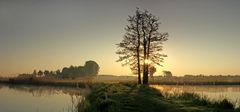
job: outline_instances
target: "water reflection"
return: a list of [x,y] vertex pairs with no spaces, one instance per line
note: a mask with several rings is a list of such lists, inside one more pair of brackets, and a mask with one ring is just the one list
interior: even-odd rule
[[164,92],[167,92],[171,94],[177,93],[188,92],[192,93],[196,93],[202,96],[206,96],[211,100],[223,100],[225,98],[229,100],[238,107],[240,106],[240,86],[238,85],[216,86],[212,85],[208,86],[204,85],[205,86],[197,86],[179,85],[152,85],[152,87],[156,88]]
[[76,107],[79,107],[85,100],[85,96],[89,93],[89,89],[81,88],[60,87],[41,86],[17,85],[4,85],[0,84],[0,111],[3,112],[78,112],[78,108],[81,112],[81,109]]

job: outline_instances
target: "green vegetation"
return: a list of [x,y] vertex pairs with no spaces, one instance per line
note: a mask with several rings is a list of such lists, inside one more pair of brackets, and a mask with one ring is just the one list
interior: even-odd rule
[[170,101],[174,104],[180,105],[183,109],[187,111],[187,112],[193,110],[191,111],[204,112],[239,112],[236,110],[234,110],[234,106],[231,102],[226,99],[221,100],[217,101],[212,101],[210,100],[206,97],[202,97],[197,94],[193,93],[182,93],[180,94],[176,94],[166,97],[171,100],[168,101]]
[[200,97],[199,95],[191,93],[186,93],[170,95],[164,95],[157,90],[146,85],[141,85],[125,83],[121,83],[119,84],[101,84],[94,87],[93,86],[93,90],[88,97],[84,107],[86,112],[239,112],[239,108],[234,110],[234,105],[225,99],[221,101],[211,101],[204,97]]

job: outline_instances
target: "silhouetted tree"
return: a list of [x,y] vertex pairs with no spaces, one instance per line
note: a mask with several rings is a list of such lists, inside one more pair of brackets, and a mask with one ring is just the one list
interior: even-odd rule
[[57,76],[61,75],[61,71],[60,70],[56,70],[55,72]]
[[143,34],[143,49],[144,49],[143,53],[144,57],[143,78],[143,84],[148,84],[148,80],[149,68],[150,63],[155,63],[153,64],[161,65],[161,62],[163,62],[163,57],[167,57],[165,56],[167,55],[161,54],[162,48],[162,42],[166,41],[168,36],[168,33],[159,33],[159,20],[158,18],[147,11],[145,11],[142,13],[142,17],[141,22],[142,23],[141,27]]
[[62,70],[61,75],[61,77],[68,77],[69,72],[70,73],[68,68],[66,67],[65,66]]
[[35,69],[32,74],[32,77],[36,77],[37,75],[37,71]]
[[149,67],[149,73],[150,77],[154,78],[153,77],[153,75],[156,71],[156,68],[154,66],[150,66],[152,67]]
[[126,31],[126,33],[123,38],[122,42],[121,42],[118,44],[117,45],[119,49],[117,49],[119,50],[115,53],[119,55],[119,60],[118,58],[117,62],[123,62],[122,64],[123,66],[128,65],[130,65],[130,68],[134,74],[138,74],[138,83],[141,84],[141,69],[140,54],[141,50],[140,45],[141,47],[141,40],[140,42],[141,36],[141,28],[140,30],[141,15],[139,9],[137,8],[135,15],[131,16],[130,15],[128,19],[129,25],[127,25],[125,29]]
[[[148,84],[148,82],[149,68],[152,63],[152,65],[156,64],[160,66],[163,61],[163,57],[167,56],[161,53],[162,49],[162,42],[166,41],[168,36],[168,33],[159,33],[159,20],[158,18],[147,11],[139,11],[139,9],[137,9],[136,14],[132,16],[129,16],[129,20],[130,25],[129,25],[125,28],[126,32],[125,36],[124,36],[122,41],[118,45],[117,43],[118,49],[118,51],[116,52],[119,56],[118,63],[119,61],[123,62],[123,65],[130,65],[131,70],[136,70],[136,66],[137,67],[138,75],[138,83],[141,83],[141,74],[140,72],[142,71],[143,75],[143,84]],[[143,65],[142,70],[141,71],[141,65]]]
[[97,75],[99,71],[100,68],[98,64],[94,61],[87,61],[86,63],[85,61],[84,70],[87,76],[88,75]]
[[43,73],[40,69],[38,73],[37,73],[39,77],[43,76]]
[[50,76],[56,75],[56,72],[52,71],[51,70],[49,74],[52,75]]
[[87,61],[84,66],[71,66],[68,68],[69,67],[64,67],[62,70],[61,76],[67,78],[72,78],[84,76],[93,76],[98,74],[100,66],[99,68],[99,65],[94,61]]
[[51,73],[47,70],[45,70],[44,73],[45,77],[48,77],[50,74]]
[[164,71],[166,70],[163,71],[164,77],[172,77],[172,75],[171,71]]

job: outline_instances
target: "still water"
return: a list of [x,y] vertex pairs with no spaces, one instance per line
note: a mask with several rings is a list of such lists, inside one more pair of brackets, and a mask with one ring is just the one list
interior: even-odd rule
[[[0,112],[76,112],[78,108],[76,108],[78,104],[84,103],[85,97],[89,93],[89,89],[77,88],[58,87],[38,86],[28,86],[4,85],[0,84]],[[173,85],[175,86],[169,85],[152,85],[152,87],[156,88],[164,92],[173,93],[185,92],[189,92],[196,93],[203,96],[207,96],[211,100],[221,100],[225,98],[229,100],[233,103],[238,107],[240,104],[240,86],[179,86]]]
[[84,102],[85,98],[85,96],[89,93],[89,89],[76,88],[58,87],[38,86],[23,86],[17,85],[19,86],[9,85],[4,85],[0,84],[0,112],[73,112],[77,111],[77,105],[80,103]]
[[203,85],[205,86],[191,86],[183,85],[185,86],[169,85],[152,85],[152,87],[153,87],[160,90],[160,91],[167,92],[171,94],[179,93],[184,92],[196,93],[200,95],[201,96],[206,96],[208,99],[217,101],[225,99],[227,99],[233,103],[237,107],[239,107],[240,105],[240,85],[229,85],[219,86],[221,85],[215,86],[213,85],[209,86]]

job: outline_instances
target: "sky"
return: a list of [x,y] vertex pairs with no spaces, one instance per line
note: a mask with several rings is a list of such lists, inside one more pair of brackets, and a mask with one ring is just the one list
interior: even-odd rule
[[133,15],[137,6],[142,10],[147,10],[158,17],[161,23],[159,32],[168,32],[170,36],[168,41],[164,43],[164,48],[163,53],[168,55],[164,63],[164,67],[157,67],[156,75],[161,75],[163,70],[169,70],[175,75],[179,76],[187,74],[224,75],[233,75],[240,74],[240,50],[240,36],[240,0],[0,0],[0,76],[12,76],[21,73],[31,73],[35,70],[55,70],[72,65],[77,66],[84,65],[85,61],[92,60],[96,61],[100,67],[100,74],[125,75],[130,75],[132,74],[128,66],[121,67],[121,63],[116,62],[119,56],[115,53],[117,49],[116,44],[120,42],[125,32],[124,29],[127,24],[128,15]]

